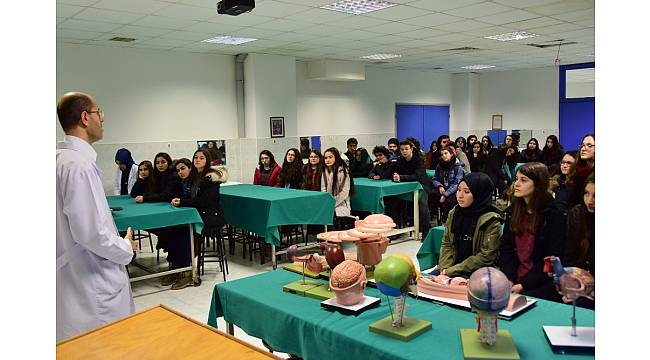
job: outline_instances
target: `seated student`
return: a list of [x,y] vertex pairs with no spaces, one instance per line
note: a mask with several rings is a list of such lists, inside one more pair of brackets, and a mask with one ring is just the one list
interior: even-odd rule
[[482,267],[495,265],[499,246],[500,228],[503,219],[498,210],[492,206],[492,195],[494,187],[489,177],[483,173],[471,173],[461,181],[456,196],[458,204],[450,212],[445,227],[440,253],[438,268],[442,276],[449,277],[463,276],[468,278],[474,271]]
[[300,138],[300,155],[301,159],[306,160],[308,160],[311,150],[309,146],[309,139],[304,138]]
[[152,202],[169,202],[173,198],[179,196],[182,191],[180,180],[177,175],[170,166],[172,162],[171,157],[166,153],[157,153],[154,159],[155,169],[153,174],[156,187],[154,192],[146,192],[135,197],[135,203]]
[[309,162],[303,165],[302,170],[302,184],[301,188],[305,190],[317,191],[321,191],[321,180],[323,168],[323,157],[319,150],[311,150],[309,157]]
[[362,147],[359,147],[354,154],[354,161],[350,161],[350,173],[352,177],[367,177],[369,173],[373,166],[373,163],[366,149]]
[[129,150],[121,147],[116,153],[115,158],[115,162],[117,166],[114,183],[114,195],[129,195],[132,188],[137,180],[138,172],[138,168],[133,159]]
[[590,175],[595,174],[595,134],[586,134],[583,138],[580,144],[579,157],[574,168],[569,177],[567,184],[575,189],[573,201],[569,202],[571,207],[581,202],[581,195],[583,191],[586,180]]
[[548,300],[556,301],[561,298],[557,293],[552,279],[543,270],[544,258],[548,256],[562,256],[565,248],[566,230],[566,217],[561,207],[552,197],[548,191],[549,175],[545,165],[538,162],[524,164],[518,171],[514,185],[513,201],[506,211],[506,219],[503,234],[501,238],[499,261],[501,269],[513,284],[511,291]]
[[466,153],[467,151],[467,142],[465,138],[463,137],[457,137],[454,143],[456,144],[456,148],[461,150],[462,152]]
[[326,150],[323,154],[324,162],[324,168],[321,180],[321,191],[330,193],[335,199],[334,226],[336,230],[342,230],[351,228],[353,223],[350,217],[351,212],[350,197],[353,193],[353,184],[347,164],[342,159],[338,149],[331,147]]
[[414,155],[413,147],[410,141],[405,140],[400,143],[400,148],[401,156],[399,157],[395,167],[395,172],[392,178],[394,182],[407,182],[418,181],[424,189],[418,203],[420,222],[420,236],[425,237],[429,230],[430,226],[429,222],[430,216],[428,205],[428,198],[432,191],[431,185],[426,175],[424,165],[418,156]]
[[275,186],[279,187],[295,189],[300,189],[302,184],[302,172],[303,162],[298,158],[299,154],[298,149],[292,148],[287,151],[285,155],[283,164],[278,176],[278,180]]
[[498,194],[500,195],[504,193],[507,187],[502,174],[501,168],[503,160],[502,159],[500,150],[495,147],[494,146],[491,139],[488,135],[483,136],[481,141],[486,163],[485,171],[494,184]]
[[423,163],[424,165],[426,154],[426,153],[421,147],[421,145],[418,139],[414,137],[408,137],[404,140],[411,142],[413,149],[413,153],[415,156],[419,156]]
[[[177,172],[183,183],[183,194],[179,197],[171,200],[171,204],[176,207],[191,207],[196,208],[204,223],[203,234],[209,234],[220,230],[227,223],[220,202],[220,183],[227,181],[227,176],[222,169],[210,168],[211,161],[209,152],[199,149],[194,154],[192,163],[187,159],[180,159],[176,165]],[[174,248],[179,254],[177,262],[177,267],[185,267],[190,265],[191,261],[190,247],[188,242],[175,241]],[[187,271],[178,276],[171,289],[176,290],[182,289],[192,284],[192,271]],[[195,257],[200,249],[201,234],[195,234]]]
[[531,138],[527,144],[527,148],[522,151],[520,155],[521,162],[525,163],[530,162],[542,162],[542,152],[539,148],[538,142],[536,138]]
[[435,166],[436,167],[440,157],[438,145],[438,140],[433,140],[430,144],[430,150],[425,155],[425,169],[431,170],[435,170]]
[[508,187],[514,182],[515,176],[515,170],[517,165],[520,161],[520,157],[518,149],[515,145],[511,145],[506,148],[505,155],[501,168],[502,176],[502,180],[506,180],[505,181]]
[[434,191],[431,197],[432,204],[434,209],[441,208],[441,219],[443,223],[446,222],[448,212],[456,205],[456,198],[455,194],[461,181],[464,177],[463,163],[456,159],[453,146],[449,145],[441,150],[441,157],[437,167],[433,182]]
[[454,149],[454,156],[455,154],[457,160],[463,164],[463,168],[466,173],[470,173],[471,171],[469,160],[467,156],[464,151],[461,150],[455,143],[451,142],[447,145]]
[[357,139],[352,137],[353,138],[348,138],[346,143],[347,149],[347,150],[344,154],[347,160],[348,166],[349,167],[351,163],[355,161],[355,156],[358,144],[358,140]]
[[396,161],[399,156],[399,142],[397,138],[390,138],[388,141],[387,145],[390,153],[389,154],[389,160],[392,161]]
[[437,140],[436,143],[436,147],[437,151],[433,153],[432,154],[429,164],[430,165],[426,167],[430,170],[435,170],[437,167],[441,155],[440,151],[450,143],[450,139],[448,135],[440,135]]
[[151,162],[147,160],[141,162],[138,166],[138,179],[134,185],[129,195],[134,198],[147,192],[154,192],[156,188],[155,178],[153,174],[154,172],[153,166]]
[[554,174],[560,166],[560,162],[562,158],[564,153],[563,148],[558,139],[556,135],[549,135],[546,140],[546,144],[542,151],[542,158],[541,162],[545,164],[549,170],[549,173]]
[[468,154],[468,159],[470,164],[470,168],[471,172],[481,172],[486,173],[486,167],[487,167],[485,154],[484,156],[481,142],[475,141],[470,147],[470,151]]
[[467,153],[469,154],[471,151],[471,147],[474,143],[478,141],[477,136],[472,134],[467,137]]
[[575,165],[577,156],[577,152],[573,151],[574,152],[567,152],[562,158],[559,169],[557,170],[555,175],[551,177],[549,184],[549,189],[553,194],[556,201],[565,205],[566,209],[570,209],[569,205],[575,197],[573,187],[567,184],[568,177]]
[[506,153],[508,149],[509,148],[514,145],[515,146],[514,140],[512,135],[506,135],[506,136],[503,143],[501,144],[499,148],[500,152],[500,162],[498,163],[502,163]]
[[369,173],[368,178],[376,180],[385,179],[391,179],[393,174],[395,171],[395,163],[389,160],[389,151],[386,147],[382,146],[376,146],[373,150],[373,154],[377,162],[373,169]]
[[[561,258],[563,266],[568,267],[577,267],[588,271],[595,276],[595,178],[592,174],[586,181],[583,198],[583,202],[572,208],[568,214],[567,223],[567,245],[565,253]],[[578,306],[594,309],[595,303],[592,299],[580,298],[576,302],[577,307]]]
[[270,186],[274,186],[278,185],[279,181],[278,177],[281,170],[281,168],[276,162],[272,153],[268,150],[261,150],[259,157],[259,161],[258,165],[255,170],[254,177],[254,185]]

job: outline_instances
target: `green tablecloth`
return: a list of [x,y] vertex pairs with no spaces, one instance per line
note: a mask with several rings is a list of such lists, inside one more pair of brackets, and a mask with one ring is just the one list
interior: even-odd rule
[[419,182],[401,182],[397,183],[390,180],[374,180],[366,178],[354,178],[355,193],[351,198],[351,206],[352,210],[363,211],[368,211],[374,213],[384,213],[384,202],[383,198],[386,196],[395,196],[399,195],[399,197],[409,201],[413,200],[412,194],[415,189],[424,190]]
[[195,232],[201,234],[203,227],[203,222],[198,212],[195,208],[184,207],[176,208],[167,202],[153,203],[135,203],[134,199],[127,195],[121,196],[107,196],[109,207],[122,207],[123,210],[112,212],[118,231],[126,231],[129,226],[136,230],[144,230],[179,225],[194,224]]
[[419,265],[420,270],[425,270],[433,267],[437,265],[440,253],[440,249],[444,233],[445,228],[442,224],[441,226],[432,227],[426,237],[416,255]]
[[[432,321],[432,329],[406,343],[369,332],[368,325],[389,315],[389,311],[386,298],[376,288],[366,288],[366,295],[381,297],[381,305],[377,308],[368,310],[357,316],[347,316],[321,308],[318,300],[282,292],[281,285],[301,279],[300,275],[280,269],[274,271],[215,285],[207,324],[216,327],[216,317],[224,316],[225,321],[236,325],[252,336],[265,339],[275,350],[299,355],[306,359],[338,360],[345,359],[463,359],[459,328],[476,328],[476,315],[468,311],[408,298],[406,316]],[[570,326],[571,306],[539,300],[534,307],[511,321],[499,320],[499,328],[510,330],[521,359],[590,359],[594,356],[559,355],[552,352],[543,332],[542,325]],[[578,308],[576,312],[579,326],[595,326],[595,311]]]
[[306,224],[316,224],[329,225],[333,222],[335,199],[328,193],[313,191],[288,189],[246,184],[239,184],[221,187],[221,202],[227,222],[232,225],[255,233],[264,237],[266,242],[275,245],[281,244],[277,225]]
[[425,170],[427,177],[432,184],[435,176],[435,170]]

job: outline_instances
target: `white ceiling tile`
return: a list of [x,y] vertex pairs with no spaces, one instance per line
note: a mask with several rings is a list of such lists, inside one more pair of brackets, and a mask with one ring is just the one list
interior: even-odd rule
[[385,34],[397,34],[417,30],[422,28],[422,27],[395,22],[391,22],[386,24],[370,27],[368,27],[363,30],[374,32]]
[[56,16],[65,18],[70,17],[86,9],[84,7],[69,5],[61,4],[57,3],[56,6]]
[[179,18],[173,18],[161,16],[154,15],[150,15],[145,17],[134,22],[132,25],[144,26],[151,27],[169,29],[178,29],[190,26],[197,23],[197,21],[190,20]]
[[223,24],[210,22],[199,22],[192,25],[183,28],[184,31],[196,32],[207,33],[211,33],[215,35],[219,34],[223,34],[235,31],[242,29],[241,27],[236,26],[227,24]]
[[435,11],[442,11],[466,6],[483,2],[485,0],[456,0],[452,1],[448,0],[421,0],[408,3],[409,6]]
[[307,25],[309,26],[298,31],[303,34],[314,35],[326,36],[338,34],[349,31],[349,29],[328,25]]
[[90,6],[99,1],[100,0],[57,0],[57,4],[58,3],[81,6]]
[[595,9],[591,8],[593,9],[583,10],[560,14],[553,15],[553,17],[561,20],[573,22],[577,21],[588,20],[595,20]]
[[[98,40],[108,41],[113,38],[116,37],[132,37],[136,39],[136,40],[128,43],[132,45],[137,45],[138,43],[150,40],[154,38],[153,36],[135,36],[126,34],[116,33],[104,33],[102,34],[93,40]],[[110,41],[113,42],[115,41]]]
[[482,17],[475,18],[476,20],[481,21],[495,25],[500,25],[522,21],[541,17],[537,14],[522,10],[517,9],[514,10]]
[[527,8],[528,11],[550,16],[560,14],[582,10],[590,9],[594,7],[593,4],[588,1],[578,0],[566,0],[555,3],[547,5],[535,6]]
[[424,26],[425,27],[434,27],[440,25],[459,21],[464,19],[463,18],[441,13],[434,13],[419,17],[408,19],[401,21],[408,24]]
[[290,42],[284,41],[278,41],[274,40],[260,39],[261,40],[254,41],[254,46],[262,48],[268,48],[279,47],[287,44]]
[[104,39],[95,39],[93,40],[89,40],[85,43],[86,45],[97,46],[105,47],[122,48],[133,48],[135,44],[131,43],[119,42],[111,41]]
[[539,18],[528,19],[530,20],[519,21],[507,24],[508,27],[515,29],[519,31],[523,31],[528,30],[534,28],[555,25],[562,23],[560,20],[549,17],[537,17]]
[[417,17],[424,15],[428,11],[403,5],[398,5],[392,7],[372,12],[365,14],[366,16],[376,18],[388,20],[397,21],[410,18]]
[[266,29],[276,30],[283,31],[292,31],[300,29],[308,28],[311,24],[308,23],[282,19],[277,19],[257,25],[255,27]]
[[456,22],[437,26],[436,25],[436,29],[442,30],[450,32],[464,32],[477,29],[487,28],[493,26],[487,23],[473,20],[464,20]]
[[164,29],[147,27],[140,26],[126,25],[113,31],[112,33],[123,35],[127,35],[131,37],[135,37],[136,38],[144,36],[155,37],[168,33],[172,30],[168,29]]
[[595,19],[587,19],[589,20],[576,21],[575,24],[586,27],[595,27]]
[[492,0],[493,2],[508,6],[519,8],[525,8],[535,6],[546,5],[550,3],[555,3],[561,1],[566,1],[564,0]]
[[451,43],[465,40],[470,39],[473,37],[464,34],[458,33],[449,33],[451,34],[442,35],[431,38],[430,40],[437,42],[447,42]]
[[432,45],[435,42],[424,40],[412,40],[408,41],[405,41],[401,43],[402,46],[406,48],[414,48],[416,49]]
[[97,38],[102,35],[102,33],[83,30],[59,29],[56,32],[56,38],[76,39],[89,40]]
[[400,33],[400,36],[402,36],[414,39],[424,39],[445,34],[447,33],[447,32],[436,29],[428,28],[421,28],[421,29],[413,31],[408,32]]
[[183,46],[187,44],[191,43],[194,41],[184,40],[164,38],[154,38],[149,40],[141,42],[142,45],[155,46],[168,47],[166,46],[172,47]]
[[249,14],[246,14],[237,16],[222,15],[218,15],[207,20],[207,21],[211,22],[227,24],[243,27],[248,26],[254,26],[274,20],[274,18]]
[[58,25],[67,20],[67,18],[57,17],[56,20],[56,24]]
[[296,4],[314,7],[318,7],[334,3],[337,0],[278,0],[279,2]]
[[593,28],[589,28],[585,29],[583,29],[572,31],[568,31],[560,34],[568,40],[578,39],[589,38],[594,38],[595,34],[595,29]]
[[335,21],[351,20],[356,17],[354,15],[341,12],[327,10],[318,8],[316,8],[294,14],[284,17],[286,19],[291,20],[295,20],[317,24],[320,24]]
[[161,9],[172,5],[171,3],[152,0],[102,0],[93,5],[94,8],[118,11],[122,11],[141,14],[152,14]]
[[181,1],[176,1],[180,4],[188,5],[206,8],[212,9],[216,12],[217,4],[218,0],[179,0]]
[[[278,2],[273,1],[271,2],[263,2],[256,5],[253,11],[255,15],[279,18],[289,15],[309,10],[309,7],[303,6],[296,4],[289,4]],[[243,14],[244,16],[247,14]]]
[[266,39],[282,41],[295,42],[299,42],[307,40],[314,39],[318,35],[309,34],[305,34],[293,32],[286,32],[267,37]]
[[118,24],[102,22],[98,21],[90,21],[70,18],[59,25],[58,28],[69,29],[83,30],[99,32],[106,32],[111,31],[123,26],[122,24]]
[[[220,15],[216,14],[216,11],[211,11],[206,8],[185,5],[179,4],[172,4],[172,5],[162,8],[154,13],[155,15],[164,16],[175,18],[179,18],[191,20],[203,20],[214,19],[219,16],[230,16],[228,15]],[[247,16],[245,15],[240,15],[243,17]]]
[[513,8],[489,2],[485,2],[478,4],[450,10],[446,10],[445,13],[456,16],[467,18],[476,18],[509,11]]
[[161,36],[161,38],[170,39],[186,40],[195,41],[200,41],[208,39],[215,36],[215,33],[188,32],[190,31],[173,31]]
[[248,27],[233,31],[227,33],[230,35],[233,35],[245,37],[251,37],[260,39],[264,38],[268,38],[273,35],[278,34],[283,32],[281,31],[265,29],[260,29],[252,27]]
[[533,33],[543,35],[548,35],[562,33],[569,31],[584,29],[580,26],[572,23],[563,23],[559,24],[545,27],[529,29]]
[[492,26],[494,27],[489,27],[464,31],[461,33],[482,37],[511,32],[514,30],[510,27],[500,26]]
[[113,23],[120,24],[128,24],[133,22],[143,17],[143,14],[136,14],[118,11],[103,10],[99,9],[90,8],[86,8],[85,10],[75,15],[73,18],[78,19],[92,21],[100,21]]
[[380,44],[397,44],[405,42],[410,40],[410,39],[399,36],[389,35],[380,35],[382,36],[371,38],[367,40]]
[[332,36],[339,38],[353,40],[358,40],[369,39],[375,37],[379,34],[375,33],[361,30],[351,30],[353,31],[349,31],[334,35]]
[[359,29],[369,27],[376,26],[389,23],[389,21],[373,18],[362,15],[357,15],[350,18],[328,22],[326,23],[327,25],[343,27],[344,28]]

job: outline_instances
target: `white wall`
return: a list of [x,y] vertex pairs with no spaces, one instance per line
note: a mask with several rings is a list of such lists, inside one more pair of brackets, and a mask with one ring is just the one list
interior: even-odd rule
[[[193,141],[203,139],[224,139],[237,137],[235,90],[234,56],[183,53],[177,52],[104,47],[68,44],[57,46],[57,99],[67,91],[82,91],[90,93],[97,101],[106,114],[104,126],[105,131],[102,143],[120,143],[162,141]],[[61,128],[57,126],[57,140],[62,138]]]
[[528,129],[535,130],[559,128],[559,80],[558,69],[554,67],[543,68],[497,72],[488,72],[480,74],[479,81],[479,101],[478,117],[471,120],[469,129],[491,129],[491,119],[493,114],[503,114],[503,129]]

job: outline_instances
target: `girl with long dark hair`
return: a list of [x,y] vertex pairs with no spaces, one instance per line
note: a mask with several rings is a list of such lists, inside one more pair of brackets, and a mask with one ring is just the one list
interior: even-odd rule
[[579,151],[579,157],[573,170],[569,176],[568,185],[573,187],[575,190],[575,195],[573,204],[577,204],[581,202],[580,198],[583,191],[586,180],[589,176],[595,173],[595,134],[586,134],[583,138],[580,144]]
[[471,146],[470,151],[468,154],[468,158],[470,165],[470,169],[472,173],[477,172],[481,172],[485,173],[487,165],[486,157],[483,151],[481,142],[475,141]]
[[539,148],[539,144],[536,138],[531,138],[527,144],[527,148],[522,151],[520,156],[521,158],[521,162],[527,163],[528,162],[542,162],[542,152]]
[[346,228],[349,224],[349,219],[351,212],[350,201],[350,197],[353,193],[353,185],[347,164],[342,159],[339,151],[334,147],[330,147],[323,153],[324,163],[324,168],[321,180],[321,191],[330,193],[335,199],[335,227],[338,229]]
[[546,143],[542,151],[542,162],[549,168],[549,173],[554,174],[560,166],[560,162],[563,156],[563,148],[558,139],[556,135],[549,135],[546,140]]
[[553,284],[552,278],[543,271],[544,258],[548,256],[563,256],[566,234],[566,217],[564,212],[548,191],[549,181],[548,170],[544,164],[538,162],[526,163],[518,169],[514,184],[514,190],[511,205],[506,211],[506,219],[503,233],[501,240],[499,261],[501,270],[505,273],[513,284],[511,291],[549,300],[557,301],[559,297]]
[[259,157],[258,165],[255,170],[254,177],[254,185],[273,186],[277,186],[279,183],[279,179],[278,179],[281,168],[276,162],[272,153],[268,150],[261,150]]
[[134,198],[139,195],[141,195],[146,192],[151,192],[155,191],[156,187],[153,164],[147,160],[143,160],[138,166],[138,179],[134,185],[131,191],[130,196]]
[[556,200],[560,203],[564,204],[567,209],[572,207],[572,203],[575,199],[573,187],[567,184],[569,176],[575,166],[577,159],[577,152],[573,151],[574,152],[567,152],[561,159],[559,168],[556,172],[556,174],[551,177],[550,182],[549,189],[553,194]]
[[323,167],[323,157],[319,150],[311,150],[308,159],[308,163],[303,165],[302,172],[302,176],[303,180],[301,188],[305,190],[317,191],[321,191],[321,182]]
[[454,149],[451,145],[442,149],[440,158],[433,181],[433,186],[434,190],[431,199],[433,207],[441,209],[441,218],[442,222],[446,221],[448,212],[456,205],[456,198],[455,194],[458,188],[460,182],[464,176],[464,171],[462,162],[457,161]]
[[292,148],[286,152],[281,170],[280,170],[277,184],[274,186],[295,189],[300,189],[302,184],[302,162],[299,157],[300,153],[298,149]]
[[459,137],[455,139],[455,143],[458,149],[459,148],[461,151],[466,152],[467,152],[467,142],[465,138],[463,137]]

